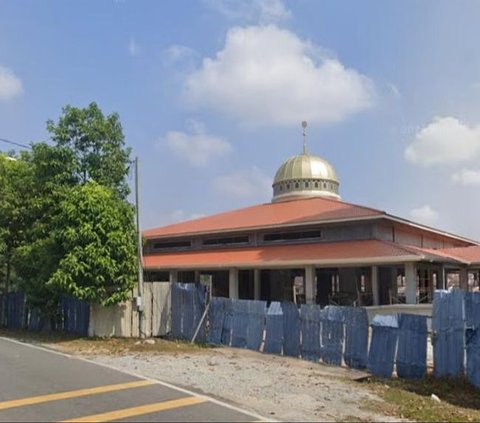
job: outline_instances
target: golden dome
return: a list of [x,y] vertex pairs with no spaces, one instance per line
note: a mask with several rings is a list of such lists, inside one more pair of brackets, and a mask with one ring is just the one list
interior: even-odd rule
[[292,156],[282,164],[276,173],[273,184],[273,197],[272,201],[276,201],[299,196],[305,197],[316,196],[323,196],[336,199],[340,199],[338,192],[339,182],[334,168],[325,160],[321,157],[304,153],[299,155]]

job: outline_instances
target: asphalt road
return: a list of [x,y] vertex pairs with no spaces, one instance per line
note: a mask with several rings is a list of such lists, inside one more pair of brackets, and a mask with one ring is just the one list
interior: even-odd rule
[[63,354],[0,337],[0,421],[144,421],[258,421],[260,417],[211,398],[161,382],[139,378],[116,370]]

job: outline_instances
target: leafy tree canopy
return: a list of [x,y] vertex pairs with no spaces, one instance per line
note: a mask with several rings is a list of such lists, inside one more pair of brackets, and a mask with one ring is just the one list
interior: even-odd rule
[[130,149],[125,147],[122,129],[117,113],[105,116],[96,104],[92,103],[83,109],[66,106],[57,123],[50,121],[46,124],[55,145],[44,143],[33,144],[32,151],[23,153],[15,162],[0,157],[0,279],[7,269],[13,268],[13,273],[19,276],[21,289],[25,291],[30,304],[43,310],[47,315],[54,316],[58,299],[66,293],[81,299],[106,305],[117,303],[127,298],[136,280],[136,240],[132,206],[125,200],[129,192],[127,181]]
[[72,189],[60,205],[60,213],[56,216],[54,239],[64,252],[56,270],[50,278],[47,285],[55,287],[80,299],[107,305],[126,300],[128,293],[135,285],[136,257],[135,228],[133,222],[133,207],[121,200],[108,189],[94,182],[89,182],[84,185]]
[[123,131],[118,114],[114,113],[105,117],[96,103],[91,103],[87,108],[76,108],[69,105],[63,108],[63,114],[55,124],[51,119],[47,123],[47,128],[57,146],[69,149],[73,153],[75,166],[74,175],[80,183],[85,183],[90,180],[94,180],[98,183],[116,191],[124,198],[128,195],[129,189],[126,180],[130,164],[130,148],[125,148]]

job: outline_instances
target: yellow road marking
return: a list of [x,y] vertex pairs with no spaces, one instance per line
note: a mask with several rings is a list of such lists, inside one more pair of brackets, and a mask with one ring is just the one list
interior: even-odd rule
[[134,407],[108,412],[97,414],[66,420],[62,423],[71,422],[105,422],[142,415],[146,414],[188,406],[202,403],[208,400],[200,397],[186,397],[180,399],[161,402],[157,403]]
[[134,388],[146,386],[154,384],[154,381],[143,380],[139,381],[109,385],[63,392],[32,397],[2,402],[0,402],[0,410],[42,403],[79,397],[98,394],[117,391]]

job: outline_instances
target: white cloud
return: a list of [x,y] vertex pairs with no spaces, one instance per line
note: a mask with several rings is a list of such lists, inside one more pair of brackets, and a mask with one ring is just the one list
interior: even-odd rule
[[461,185],[480,185],[480,170],[462,169],[462,170],[453,174],[452,178],[453,182],[457,183]]
[[15,74],[10,68],[4,67],[0,65],[0,101],[5,100],[9,100],[23,93],[23,89],[22,82]]
[[291,17],[291,13],[286,7],[282,0],[205,0],[205,3],[229,19],[265,24],[268,23],[275,23],[287,20]]
[[472,161],[479,158],[480,154],[480,126],[471,127],[461,122],[456,118],[452,117],[435,117],[431,123],[416,133],[414,140],[405,151],[405,158],[410,162],[426,166],[438,164],[452,164]]
[[435,210],[429,205],[424,205],[424,206],[410,210],[410,215],[414,221],[428,225],[432,225],[439,221],[439,213]]
[[140,54],[140,50],[139,46],[133,37],[129,38],[128,49],[129,54],[133,57],[138,56],[139,52]]
[[269,200],[272,194],[272,182],[271,177],[266,175],[259,169],[257,167],[253,167],[250,171],[240,171],[234,172],[228,175],[224,175],[216,178],[213,184],[214,188],[219,194],[238,199],[258,199],[266,201]]
[[321,49],[299,38],[292,32],[270,25],[261,27],[255,26],[244,28],[237,27],[228,31],[223,49],[219,51],[213,59],[205,58],[201,67],[190,74],[185,81],[184,90],[184,97],[192,107],[213,109],[237,118],[243,123],[251,125],[293,125],[305,119],[312,123],[338,122],[352,113],[368,108],[372,105],[374,92],[373,83],[366,77],[354,70],[345,68],[339,61],[326,55]]
[[205,166],[212,160],[218,158],[223,157],[232,151],[231,145],[223,138],[216,136],[207,134],[203,126],[200,122],[190,121],[188,125],[189,133],[177,131],[171,131],[167,133],[164,139],[170,149],[179,157],[186,160],[193,165],[198,166]]

